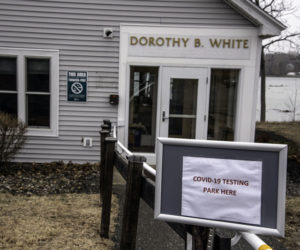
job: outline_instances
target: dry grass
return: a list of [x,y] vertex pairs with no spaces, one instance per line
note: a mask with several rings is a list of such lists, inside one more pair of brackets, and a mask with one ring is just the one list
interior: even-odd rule
[[286,235],[284,239],[283,240],[285,244],[290,248],[288,249],[300,249],[300,232],[299,228],[300,222],[300,197],[287,197],[286,204]]
[[300,122],[266,122],[262,123],[260,122],[256,124],[256,127],[261,129],[268,130],[285,137],[288,139],[292,140],[300,144]]
[[256,124],[256,128],[261,130],[264,131],[273,133],[273,135],[270,134],[265,136],[267,138],[264,138],[263,142],[277,143],[284,144],[288,144],[288,149],[289,157],[294,159],[298,159],[300,162],[300,122],[260,122]]
[[[101,208],[99,205],[99,195],[95,194],[72,194],[41,196],[15,196],[8,194],[0,194],[0,249],[95,249],[114,249],[114,244],[111,240],[101,239],[99,235]],[[114,221],[117,215],[118,207],[117,199],[113,195],[112,204],[112,219],[110,233],[111,236],[114,231]]]
[[[281,143],[288,144],[288,148],[289,156],[300,161],[300,122],[266,122],[262,123],[260,122],[256,124],[256,128],[273,133],[273,135],[270,135],[268,139],[273,143]],[[286,221],[285,226],[286,232],[285,238],[281,240],[283,241],[285,246],[289,249],[300,249],[300,233],[299,229],[300,221],[300,197],[295,196],[291,196],[286,198]],[[297,180],[299,175],[299,170],[292,168],[296,171],[290,173],[295,181]],[[298,182],[294,182],[295,188],[296,188]],[[275,135],[283,137],[281,138]]]

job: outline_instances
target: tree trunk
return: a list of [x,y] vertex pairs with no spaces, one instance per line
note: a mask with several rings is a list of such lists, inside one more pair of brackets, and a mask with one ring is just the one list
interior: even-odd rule
[[[265,122],[266,111],[265,94],[266,96],[265,89],[266,78],[265,69],[265,64],[264,47],[262,47],[261,56],[260,72],[261,82],[261,88],[260,97],[261,95],[260,101],[261,99],[260,108],[260,120],[261,122]],[[255,4],[259,7],[260,7],[260,0],[255,0]]]
[[261,57],[260,73],[261,79],[261,107],[260,120],[261,122],[265,122],[266,114],[266,105],[265,98],[266,92],[265,94],[266,85],[266,81],[265,66],[264,51],[262,48]]

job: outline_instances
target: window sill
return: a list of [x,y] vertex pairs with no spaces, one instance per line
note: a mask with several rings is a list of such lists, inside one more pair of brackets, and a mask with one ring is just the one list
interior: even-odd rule
[[27,136],[40,137],[58,137],[58,132],[53,130],[53,129],[34,128],[27,128],[27,131],[25,135]]

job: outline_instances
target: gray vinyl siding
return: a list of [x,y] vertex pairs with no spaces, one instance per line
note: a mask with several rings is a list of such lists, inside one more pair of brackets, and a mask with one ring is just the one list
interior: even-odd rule
[[[30,137],[21,153],[17,156],[16,160],[23,161],[39,162],[64,160],[77,162],[98,161],[99,157],[99,129],[103,119],[110,119],[115,125],[117,120],[117,107],[109,104],[108,99],[110,94],[118,93],[119,45],[119,35],[120,23],[170,24],[177,25],[218,25],[253,26],[250,22],[230,8],[221,0],[175,0],[171,1],[163,0],[159,1],[137,0],[126,1],[120,0],[30,0],[0,0],[0,47],[39,49],[54,49],[59,51],[59,137]],[[88,101],[84,103],[67,102],[66,89],[67,71],[88,71]],[[112,27],[114,31],[114,37],[111,41],[102,38],[103,27]],[[81,137],[93,137],[93,148],[84,148],[81,141]]]

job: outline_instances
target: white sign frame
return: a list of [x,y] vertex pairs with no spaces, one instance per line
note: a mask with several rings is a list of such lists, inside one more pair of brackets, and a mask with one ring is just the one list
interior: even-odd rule
[[[154,215],[155,219],[186,224],[199,225],[209,227],[216,227],[240,231],[244,231],[259,234],[279,236],[284,236],[285,218],[285,203],[287,156],[287,145],[279,144],[252,143],[240,142],[211,141],[205,140],[196,140],[182,139],[166,138],[158,137],[157,142],[158,147],[157,154],[157,163],[155,197],[155,204]],[[163,180],[162,181],[163,158],[164,146],[168,146],[166,145],[182,147],[198,147],[212,149],[226,149],[265,152],[273,152],[277,153],[278,159],[278,166],[274,166],[274,171],[278,171],[277,194],[277,202],[276,227],[272,228],[233,222],[214,220],[190,217],[183,216],[164,213],[161,211]]]

